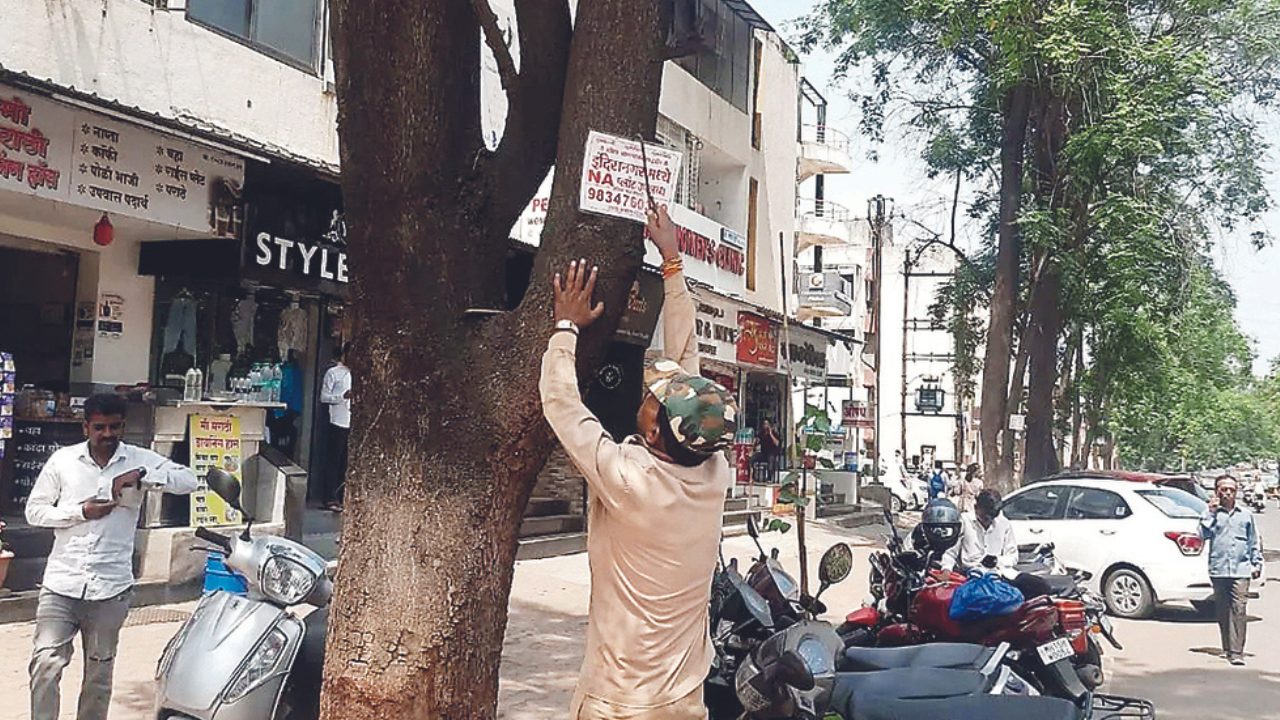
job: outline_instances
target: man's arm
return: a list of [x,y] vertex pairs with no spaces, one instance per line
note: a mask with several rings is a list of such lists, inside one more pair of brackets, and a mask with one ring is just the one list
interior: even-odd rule
[[[582,472],[588,484],[599,497],[611,506],[619,506],[630,490],[620,472],[621,448],[607,433],[600,422],[582,401],[577,382],[576,359],[577,329],[553,331],[543,356],[539,388],[544,415],[572,461]],[[570,265],[565,288],[561,286],[560,275],[556,274],[554,290],[557,320],[569,320],[579,328],[589,325],[603,310],[603,305],[591,306],[590,301],[594,288],[596,272],[593,268],[588,276],[584,261],[581,266],[576,262]]]
[[1016,538],[1011,523],[1006,519],[1001,517],[1002,522],[1001,543],[1001,547],[998,556],[997,566],[1004,568],[1013,568],[1017,563],[1019,555]]
[[1253,569],[1253,573],[1255,578],[1260,576],[1264,566],[1260,537],[1257,531],[1256,520],[1251,516],[1248,528],[1248,559]]
[[322,403],[330,405],[337,404],[343,401],[337,377],[338,373],[334,372],[335,368],[330,368],[325,374],[323,378],[320,399]]
[[149,489],[156,489],[173,494],[189,494],[198,487],[198,479],[192,469],[177,463],[164,456],[144,448],[138,448],[139,458],[148,471],[142,482]]
[[70,527],[86,521],[83,508],[79,505],[64,506],[58,504],[61,496],[61,480],[52,458],[43,468],[28,498],[25,508],[25,516],[29,524],[40,527],[63,528]]
[[681,268],[682,262],[675,233],[675,228],[664,207],[650,211],[647,227],[650,237],[661,253],[664,267],[673,267],[671,271],[664,270],[663,332],[663,352],[666,357],[677,362],[685,372],[695,376],[700,374],[695,333],[696,309]]

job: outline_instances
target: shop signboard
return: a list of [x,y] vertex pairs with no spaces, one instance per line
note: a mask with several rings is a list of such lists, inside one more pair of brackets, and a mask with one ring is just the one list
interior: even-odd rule
[[787,350],[786,358],[789,362],[790,373],[797,378],[803,378],[814,384],[821,385],[827,383],[827,351],[829,344],[827,336],[806,327],[794,324],[789,326],[783,339]]
[[583,211],[631,220],[644,223],[650,201],[662,205],[674,205],[675,190],[682,154],[662,146],[619,137],[590,130],[586,143],[580,187],[579,207]]
[[739,333],[736,356],[740,363],[767,368],[774,368],[778,367],[779,326],[767,318],[741,310],[738,314]]
[[648,347],[651,341],[663,301],[663,282],[660,276],[651,272],[641,271],[637,276],[628,295],[627,304],[614,336],[618,341]]
[[9,497],[14,501],[24,499],[29,495],[46,463],[54,452],[63,447],[83,442],[85,438],[82,422],[46,420],[48,421],[14,419],[13,424],[13,488]]
[[244,178],[244,159],[108,116],[61,103],[0,84],[0,189],[37,196],[178,228],[221,236],[235,236],[238,232],[238,194]]
[[349,282],[346,226],[336,185],[327,197],[319,194],[282,191],[259,193],[246,198],[246,217],[241,265],[243,277],[268,285],[285,289],[345,296]]
[[704,358],[730,364],[735,363],[739,334],[737,320],[738,304],[709,292],[700,291],[693,294],[695,306],[695,335],[700,356]]
[[842,425],[846,427],[865,428],[870,428],[874,426],[872,419],[868,417],[867,408],[865,404],[860,401],[850,400],[844,400],[842,403]]
[[196,526],[230,525],[240,522],[239,513],[230,507],[215,493],[210,490],[205,480],[209,469],[216,467],[228,472],[238,480],[242,480],[242,446],[239,417],[230,416],[193,414],[189,418],[189,432],[191,447],[191,467],[199,480],[198,488],[191,494],[191,525]]

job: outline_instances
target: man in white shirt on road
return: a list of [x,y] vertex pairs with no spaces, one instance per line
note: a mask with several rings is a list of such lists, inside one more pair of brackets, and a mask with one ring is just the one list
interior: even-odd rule
[[941,564],[944,569],[954,569],[961,573],[971,569],[996,570],[1013,568],[1018,558],[1017,544],[1011,524],[999,511],[1000,497],[995,490],[983,490],[978,494],[973,511],[962,514],[960,541],[944,554]]
[[150,450],[122,443],[127,404],[117,395],[101,394],[88,397],[84,406],[86,442],[57,450],[45,465],[26,503],[25,514],[30,525],[54,528],[55,541],[47,564],[38,601],[30,667],[31,719],[54,720],[59,716],[61,674],[72,658],[74,636],[80,633],[86,661],[77,714],[78,720],[105,720],[110,702],[113,666],[119,632],[128,610],[134,582],[132,566],[134,540],[143,489],[159,489],[169,493],[188,494],[197,488],[195,473]]
[[327,370],[323,378],[320,399],[329,409],[330,436],[328,461],[324,470],[323,502],[327,509],[337,512],[342,510],[343,494],[348,457],[348,442],[351,414],[352,375],[350,369],[343,363],[350,346],[348,342],[338,348],[334,358],[334,365]]

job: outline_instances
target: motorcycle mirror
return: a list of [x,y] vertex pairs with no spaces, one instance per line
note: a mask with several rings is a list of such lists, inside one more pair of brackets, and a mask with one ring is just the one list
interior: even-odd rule
[[824,554],[820,561],[819,570],[819,578],[823,589],[829,586],[840,582],[847,578],[852,571],[854,560],[851,548],[848,544],[841,542],[830,547]]
[[207,472],[206,481],[210,489],[235,509],[243,514],[243,510],[240,503],[241,486],[238,480],[230,474],[218,468],[214,467]]

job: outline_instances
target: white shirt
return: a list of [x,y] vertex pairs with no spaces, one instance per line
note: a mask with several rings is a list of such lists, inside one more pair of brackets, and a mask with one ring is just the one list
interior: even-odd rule
[[339,363],[328,369],[323,378],[321,393],[320,397],[321,401],[329,406],[329,419],[330,423],[342,428],[350,428],[351,408],[350,399],[343,396],[352,388],[351,371],[344,365]]
[[98,600],[112,598],[129,589],[134,583],[132,564],[134,539],[141,503],[118,506],[105,517],[95,520],[85,519],[81,503],[92,498],[110,499],[114,477],[145,466],[147,472],[142,482],[145,489],[161,489],[169,493],[188,494],[197,488],[197,478],[191,470],[149,450],[121,442],[111,460],[102,468],[96,465],[85,442],[59,449],[50,458],[42,470],[26,503],[25,516],[30,525],[54,528],[55,541],[45,569],[43,586],[54,593],[75,599]]
[[1011,523],[1001,514],[995,517],[989,528],[984,528],[977,518],[975,512],[964,512],[962,516],[960,541],[944,554],[941,565],[945,569],[980,569],[982,559],[989,554],[997,557],[997,569],[1011,568],[1017,563],[1018,555],[1017,544]]

